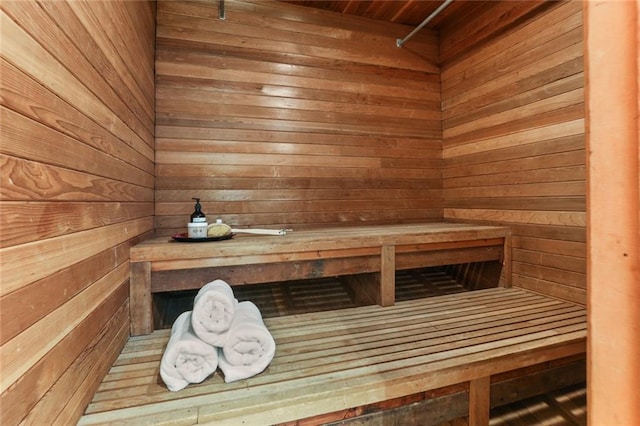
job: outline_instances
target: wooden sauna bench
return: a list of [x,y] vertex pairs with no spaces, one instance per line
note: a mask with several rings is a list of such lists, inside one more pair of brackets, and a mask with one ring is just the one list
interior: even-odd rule
[[395,270],[505,259],[509,230],[505,227],[475,225],[456,223],[427,223],[394,225],[337,227],[292,231],[283,236],[240,234],[229,240],[193,243],[175,242],[169,237],[158,237],[143,242],[131,248],[130,309],[131,335],[147,334],[153,332],[153,293],[201,288],[206,283],[215,279],[223,279],[232,285],[261,283],[344,275],[352,288],[357,304],[375,303],[385,306],[393,305],[395,294]]
[[312,418],[306,425],[339,420],[347,409],[459,384],[468,391],[468,407],[471,425],[488,424],[491,382],[495,375],[585,354],[586,347],[586,311],[584,307],[516,288],[494,288],[399,302],[389,307],[374,305],[264,319],[277,344],[276,354],[269,367],[258,376],[226,385],[218,371],[200,384],[191,385],[179,392],[168,392],[159,375],[160,360],[169,336],[169,330],[158,330],[149,335],[131,337],[100,386],[79,425],[108,423],[127,424],[171,424],[268,425]]

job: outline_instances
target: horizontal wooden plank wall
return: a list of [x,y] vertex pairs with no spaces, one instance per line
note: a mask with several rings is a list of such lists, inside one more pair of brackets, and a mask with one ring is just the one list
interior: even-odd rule
[[[583,43],[581,2],[512,2],[492,2],[493,8],[455,28],[442,30],[441,46],[444,63],[442,71],[443,135],[445,218],[509,225],[513,227],[513,285],[585,304],[586,240]],[[489,25],[483,16],[493,16],[495,21]]]
[[184,231],[193,205],[192,197],[199,196],[210,221],[218,217],[235,226],[259,226],[284,225],[298,229],[310,224],[339,224],[421,221],[442,218],[441,143],[440,88],[436,34],[424,31],[406,48],[398,49],[394,42],[413,28],[277,2],[249,1],[225,1],[226,20],[218,20],[218,2],[158,1],[156,131],[157,140],[156,225],[159,236]]
[[62,2],[9,1],[1,3],[1,103],[0,150],[1,178],[0,267],[2,278],[0,293],[0,424],[75,424],[108,368],[120,351],[129,333],[128,310],[129,247],[153,231],[154,147],[154,29],[155,9],[152,2],[110,2],[76,1]]

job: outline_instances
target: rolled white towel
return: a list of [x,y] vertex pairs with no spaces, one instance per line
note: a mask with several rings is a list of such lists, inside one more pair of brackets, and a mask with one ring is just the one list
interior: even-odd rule
[[194,331],[197,336],[205,342],[215,346],[222,346],[226,340],[227,332],[232,322],[238,301],[235,298],[231,286],[224,281],[218,279],[207,284],[200,289],[195,298],[191,323]]
[[191,310],[181,314],[173,324],[169,341],[161,359],[160,373],[163,381],[171,391],[179,391],[191,383],[199,383],[215,372],[218,365],[218,349],[200,340],[193,332],[191,325]]
[[274,340],[264,323],[259,309],[251,302],[245,301],[238,304],[233,321],[229,330],[226,344],[220,349],[219,366],[224,374],[224,379],[227,383],[251,377],[260,373],[268,366],[275,354],[276,345]]

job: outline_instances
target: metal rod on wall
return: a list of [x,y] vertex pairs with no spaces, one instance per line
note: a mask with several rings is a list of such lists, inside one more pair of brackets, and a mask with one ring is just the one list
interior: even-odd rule
[[225,7],[224,0],[220,0],[219,5],[219,19],[221,20],[225,20],[226,16],[225,15]]
[[399,48],[419,31],[429,22],[435,17],[450,4],[454,0],[447,0],[442,4],[430,15],[417,27],[410,33],[402,39],[397,39],[396,42],[397,47]]

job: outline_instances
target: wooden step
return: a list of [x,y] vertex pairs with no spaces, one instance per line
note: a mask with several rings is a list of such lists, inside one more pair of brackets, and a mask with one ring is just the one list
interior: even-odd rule
[[272,318],[265,320],[277,343],[276,355],[268,369],[255,377],[226,385],[218,372],[199,385],[192,385],[179,392],[169,392],[159,377],[160,360],[169,335],[169,330],[158,330],[149,335],[132,337],[102,383],[80,424],[119,422],[142,424],[162,421],[190,424],[216,421],[225,424],[275,424],[408,395],[421,391],[482,379],[503,372],[584,352],[586,336],[586,311],[583,307],[513,288],[496,288],[401,302],[391,307],[368,306]]

